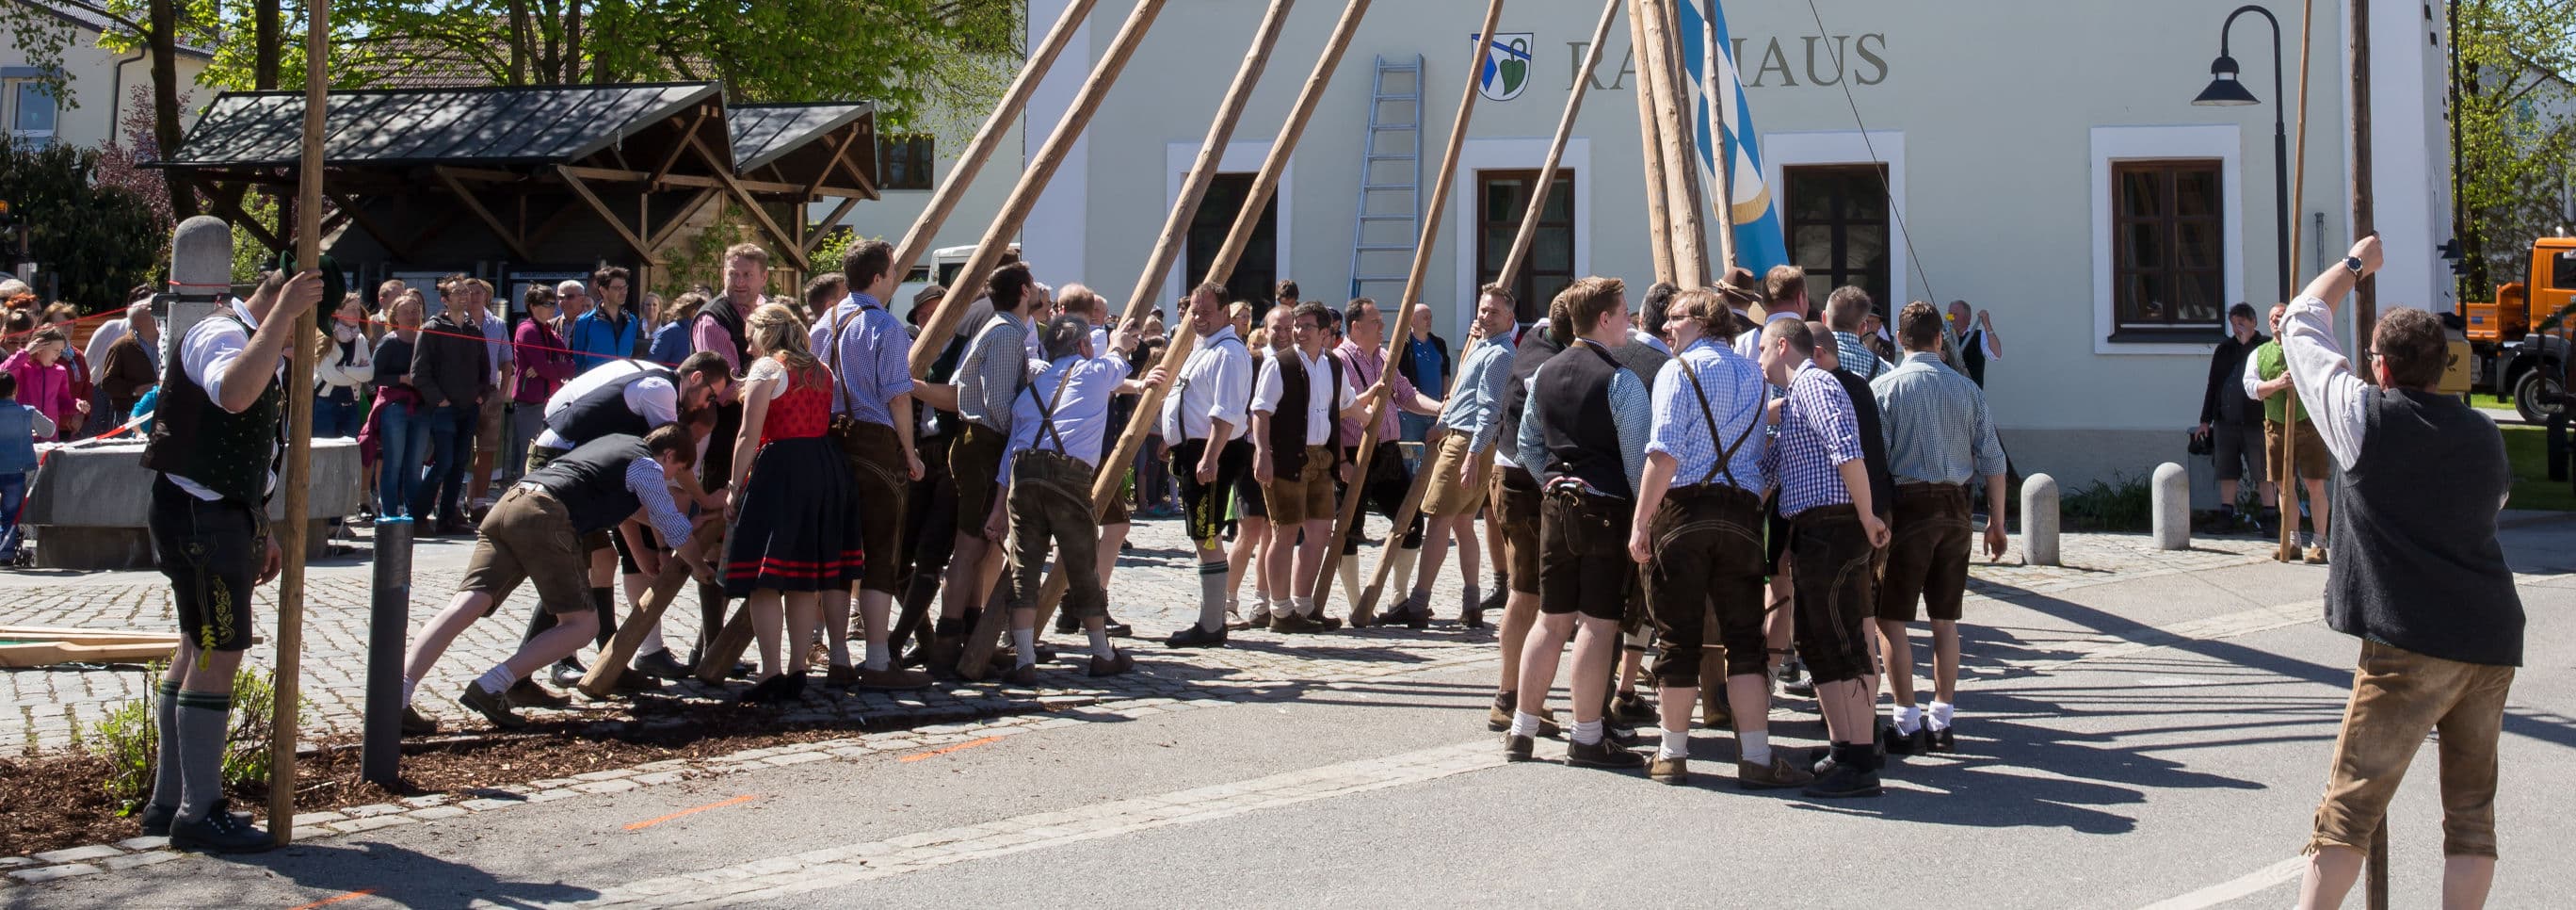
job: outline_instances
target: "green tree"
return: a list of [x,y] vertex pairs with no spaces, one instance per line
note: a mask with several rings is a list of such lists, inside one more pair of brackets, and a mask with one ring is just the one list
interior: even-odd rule
[[90,311],[123,304],[128,289],[153,279],[166,231],[148,204],[128,190],[98,181],[99,151],[57,144],[35,147],[0,132],[0,198],[10,201],[12,214],[26,227],[31,256],[51,266],[58,282],[55,295]]
[[2459,67],[2455,116],[2458,122],[2460,237],[2470,263],[2461,290],[2464,299],[2489,300],[2497,283],[2521,280],[2532,239],[2569,227],[2564,206],[2571,165],[2576,167],[2576,88],[2568,81],[2576,72],[2576,19],[2563,0],[2460,0],[2457,40]]

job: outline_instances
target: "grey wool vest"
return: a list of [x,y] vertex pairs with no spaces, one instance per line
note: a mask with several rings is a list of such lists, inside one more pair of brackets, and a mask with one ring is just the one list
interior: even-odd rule
[[2372,389],[2363,396],[2364,428],[2356,462],[2344,470],[2330,531],[2334,554],[2326,589],[2327,620],[2335,630],[2431,657],[2474,664],[2520,666],[2525,617],[2497,536],[2497,517],[2512,481],[2501,435],[2491,420],[2455,399],[2418,391]]

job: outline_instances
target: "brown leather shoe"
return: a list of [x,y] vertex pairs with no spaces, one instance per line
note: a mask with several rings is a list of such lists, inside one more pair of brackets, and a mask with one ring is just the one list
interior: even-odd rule
[[548,691],[531,679],[521,679],[503,694],[510,707],[533,708],[556,710],[565,709],[571,705],[570,697]]
[[1035,686],[1039,680],[1039,674],[1035,664],[1017,665],[1001,675],[1002,681],[1015,686]]
[[[1488,724],[1490,732],[1505,732],[1509,730],[1516,709],[1498,703],[1489,707]],[[1537,738],[1559,738],[1562,734],[1562,729],[1555,720],[1552,709],[1542,713]]]
[[2323,546],[2313,546],[2306,548],[2303,562],[2314,565],[2327,565],[2329,561],[2328,551]]
[[1087,675],[1093,677],[1102,677],[1120,675],[1130,672],[1134,666],[1134,661],[1131,655],[1124,651],[1113,650],[1114,658],[1104,659],[1095,655],[1090,659]]
[[1759,765],[1741,760],[1737,760],[1738,788],[1749,790],[1801,787],[1815,779],[1813,773],[1787,757],[1783,749],[1775,746],[1769,765]]
[[1651,780],[1670,785],[1680,786],[1689,784],[1688,757],[1676,758],[1666,758],[1658,754],[1651,762],[1648,775]]
[[1325,629],[1320,623],[1300,614],[1287,614],[1274,617],[1269,630],[1281,634],[1301,634],[1321,632]]
[[883,670],[870,670],[862,668],[856,670],[854,684],[856,688],[872,690],[905,690],[925,688],[933,684],[932,675],[920,671],[891,668]]

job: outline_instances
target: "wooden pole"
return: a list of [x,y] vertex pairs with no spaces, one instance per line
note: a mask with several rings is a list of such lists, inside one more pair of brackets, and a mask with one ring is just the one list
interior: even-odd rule
[[[2295,431],[2301,416],[2300,402],[2293,387],[2285,413],[2282,463],[2276,477],[2281,502],[2282,528],[2276,559],[2282,562],[2297,562],[2303,554],[2297,545],[2299,524],[2298,493],[2301,485],[2297,470],[2298,435]],[[2310,53],[2313,30],[2313,0],[2303,0],[2295,125],[2296,135],[2293,159],[2293,189],[2290,197],[2292,230],[2291,247],[2294,253],[2300,243],[2305,221],[2297,215],[2304,203],[2305,152],[2307,141],[2306,121],[2308,106],[2310,74]],[[2297,293],[2294,276],[2292,292]]]
[[[2372,196],[2373,160],[2371,124],[2372,95],[2369,62],[2371,58],[2371,18],[2368,2],[2348,4],[2351,18],[2350,55],[2350,94],[2352,109],[2352,236],[2356,239],[2376,234],[2375,207]],[[2365,904],[2368,910],[2384,910],[2388,907],[2389,827],[2383,812],[2365,860]],[[2369,351],[2377,317],[2376,274],[2362,276],[2356,283],[2354,311],[2355,343],[2346,350]],[[2366,376],[2370,371],[2367,353],[2359,365]]]
[[[1142,321],[1160,295],[1160,288],[1182,248],[1208,188],[1218,172],[1224,152],[1277,43],[1295,0],[1271,0],[1252,42],[1216,112],[1165,225],[1142,270],[1126,311],[1129,319]],[[985,609],[961,653],[957,672],[969,680],[982,678],[1008,618],[1007,610]],[[1095,480],[1095,513],[1100,506]],[[1149,413],[1140,407],[1138,416]],[[1174,332],[1176,338],[1189,333]]]
[[[1602,48],[1625,0],[1607,0],[1559,123],[1516,236],[1496,281],[1507,287],[1514,285],[1523,270],[1565,150],[1591,82],[1590,75],[1602,58]],[[1431,478],[1428,458],[1417,472],[1391,526],[1397,530],[1390,533],[1358,602],[1351,607],[1352,625],[1357,626],[1373,615],[1374,606],[1381,597],[1405,530],[1414,520]],[[1493,448],[1479,455],[1479,468],[1489,468]],[[1477,476],[1490,476],[1480,469]],[[1456,375],[1452,370],[1453,392]]]
[[1714,1],[1703,15],[1703,39],[1702,96],[1706,103],[1711,121],[1713,174],[1716,184],[1712,209],[1717,219],[1716,235],[1719,258],[1715,274],[1721,280],[1739,264],[1735,235],[1733,175],[1734,156],[1727,140],[1726,118],[1732,111],[1733,87],[1731,70],[1720,65],[1724,58],[1717,27],[1718,11]]
[[1038,198],[1086,128],[1108,92],[1134,54],[1167,0],[1139,0],[1099,63],[1092,70],[1067,113],[1033,159],[978,244],[976,251],[960,272],[944,299],[961,304],[939,306],[911,345],[910,366],[913,377],[920,379],[943,352],[968,307],[963,305],[983,292],[987,281]]
[[[1460,157],[1479,93],[1478,81],[1502,11],[1503,0],[1490,0],[1462,83],[1462,98],[1422,219],[1422,227],[1402,296],[1394,313],[1407,319],[1419,303]],[[1318,615],[1329,601],[1342,548],[1355,525],[1360,502],[1354,485],[1354,495],[1344,495],[1312,593]],[[1366,479],[1379,435],[1379,423],[1392,396],[1372,395],[1356,453],[1352,477]],[[1382,361],[1392,369],[1409,334],[1400,323],[1390,323]],[[1473,287],[1462,291],[1473,294]]]
[[1033,48],[1020,73],[947,174],[898,247],[890,271],[900,280],[928,254],[937,234],[1000,143],[1001,138],[1020,117],[1034,91],[1096,5],[1097,0],[1071,0],[1043,40]]
[[1683,103],[1689,93],[1682,74],[1673,0],[1641,0],[1647,37],[1645,48],[1651,64],[1640,69],[1641,74],[1651,72],[1657,81],[1654,97],[1663,162],[1675,269],[1675,283],[1684,288],[1706,287],[1707,240],[1702,212],[1703,200],[1694,150],[1696,142],[1690,119],[1684,115]]
[[[293,392],[311,388],[315,357],[313,320],[326,308],[318,305],[299,319],[291,341],[287,387],[287,455],[279,481],[285,492],[284,517],[278,529],[281,566],[271,742],[271,773],[268,815],[269,831],[275,843],[282,846],[292,842],[300,697],[300,655],[306,566],[313,397]],[[309,5],[305,105],[296,212],[295,263],[297,270],[318,269],[325,129],[329,0],[311,0]]]
[[[674,557],[666,560],[646,591],[579,683],[580,690],[593,698],[602,699],[613,697],[619,679],[640,646],[643,637],[657,627],[662,615],[690,579],[690,568],[684,560]],[[687,546],[696,546],[703,552],[713,552],[723,538],[723,522],[711,522],[697,528]],[[722,663],[723,670],[730,670],[734,660],[728,659]]]
[[1649,77],[1649,59],[1646,52],[1647,39],[1640,0],[1628,0],[1627,7],[1631,43],[1630,67],[1636,78],[1634,91],[1639,118],[1643,184],[1648,217],[1650,249],[1656,280],[1672,283],[1677,278],[1673,252],[1660,127],[1654,95],[1656,80]]

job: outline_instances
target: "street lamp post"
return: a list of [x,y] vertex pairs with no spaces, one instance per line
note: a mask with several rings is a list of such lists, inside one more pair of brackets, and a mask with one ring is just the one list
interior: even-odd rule
[[2280,294],[2277,300],[2288,301],[2293,278],[2291,269],[2288,143],[2284,118],[2283,59],[2281,28],[2277,18],[2262,6],[2250,4],[2234,10],[2222,24],[2221,53],[2211,66],[2213,81],[2192,103],[2197,106],[2244,106],[2261,103],[2238,79],[2240,68],[2229,52],[2229,34],[2238,18],[2248,13],[2258,13],[2271,24],[2274,40],[2276,205],[2276,244]]

